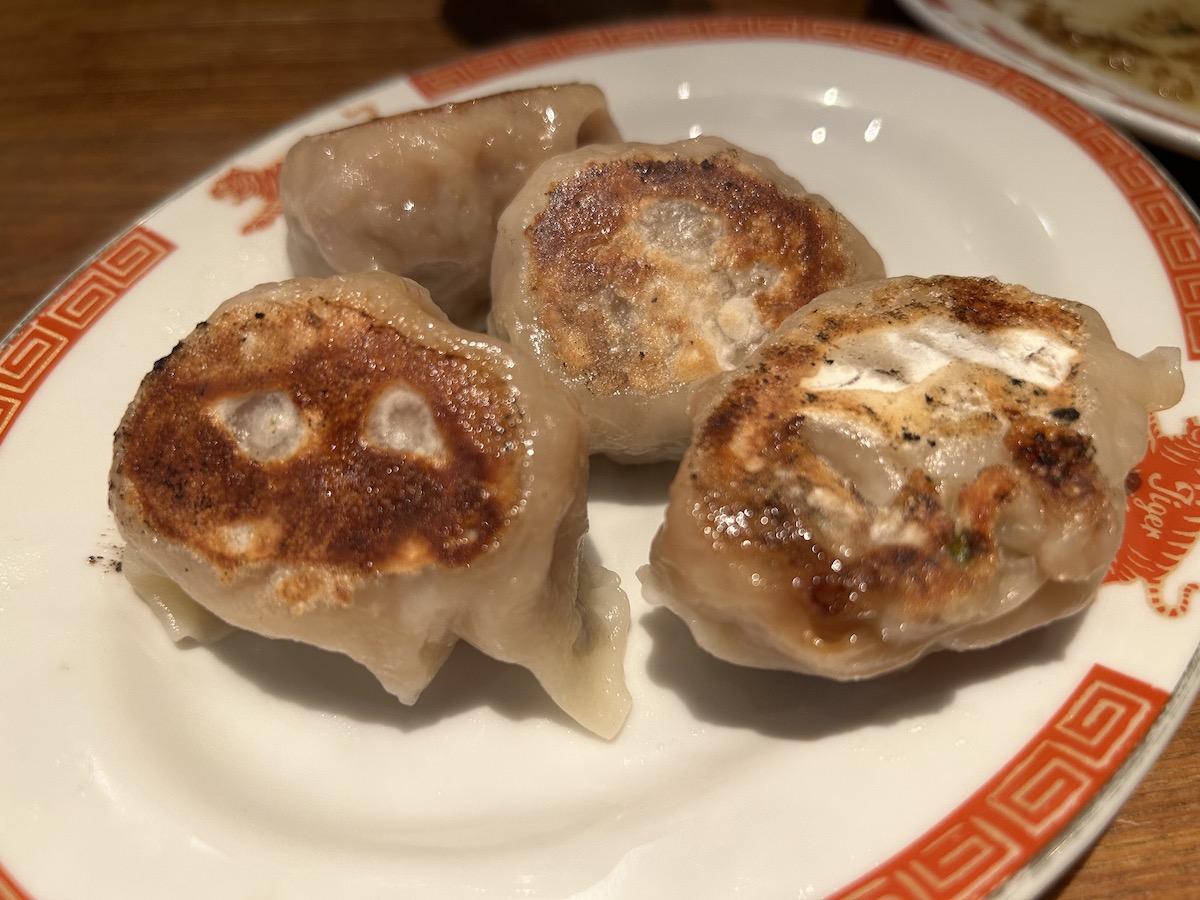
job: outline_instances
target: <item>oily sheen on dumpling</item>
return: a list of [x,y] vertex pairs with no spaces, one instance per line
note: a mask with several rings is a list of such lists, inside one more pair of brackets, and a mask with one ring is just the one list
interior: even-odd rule
[[395,115],[302,139],[286,155],[280,178],[289,254],[295,274],[317,276],[377,269],[404,275],[420,282],[455,323],[483,327],[497,219],[536,166],[548,158],[590,142],[620,140],[601,89],[587,84],[567,84],[512,91]]
[[490,331],[530,351],[577,396],[590,426],[592,450],[625,462],[678,458],[689,440],[688,398],[702,380],[736,365],[788,315],[827,289],[883,275],[882,260],[861,233],[823,198],[813,194],[771,162],[714,136],[661,145],[632,143],[588,147],[550,159],[536,171],[501,218],[493,267]]
[[671,487],[668,509],[640,577],[647,600],[668,606],[686,620],[698,642],[715,655],[742,664],[857,680],[901,667],[937,647],[963,649],[988,645],[1082,609],[1094,596],[1122,540],[1126,476],[1146,452],[1149,412],[1176,404],[1183,390],[1178,349],[1159,348],[1138,359],[1118,349],[1095,309],[989,279],[958,277],[903,277],[831,291],[791,318],[738,369],[713,381],[699,397],[693,442]]
[[582,419],[576,403],[524,355],[450,324],[419,285],[398,275],[367,274],[266,284],[226,301],[145,376],[115,435],[109,501],[126,544],[126,569],[140,594],[169,613],[175,636],[211,632],[211,622],[189,616],[183,594],[224,622],[271,637],[289,638],[347,654],[369,668],[388,691],[413,704],[461,638],[493,657],[529,668],[559,706],[583,725],[608,738],[617,732],[630,706],[622,675],[629,606],[612,575],[580,562],[586,528],[587,449]]

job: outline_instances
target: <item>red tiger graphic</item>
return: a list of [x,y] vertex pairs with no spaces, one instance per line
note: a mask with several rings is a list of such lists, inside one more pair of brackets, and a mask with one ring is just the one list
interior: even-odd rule
[[238,205],[248,200],[255,199],[261,201],[259,211],[240,228],[242,234],[247,235],[269,227],[282,213],[279,184],[282,161],[278,161],[271,166],[261,169],[249,169],[233,166],[213,184],[210,193],[214,199],[228,201]]
[[1156,417],[1151,416],[1149,446],[1145,458],[1131,473],[1127,482],[1128,497],[1124,540],[1105,582],[1127,583],[1140,579],[1145,583],[1148,601],[1153,609],[1164,616],[1177,617],[1187,613],[1193,595],[1200,585],[1193,581],[1185,585],[1176,600],[1167,597],[1162,586],[1164,580],[1189,552],[1200,529],[1200,419],[1188,418],[1183,435],[1169,436],[1163,434]]

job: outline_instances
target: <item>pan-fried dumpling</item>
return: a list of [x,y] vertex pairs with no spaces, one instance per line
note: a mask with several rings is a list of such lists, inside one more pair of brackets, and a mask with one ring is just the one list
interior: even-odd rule
[[589,423],[591,449],[625,462],[678,458],[686,445],[690,426],[686,408],[691,391],[707,377],[736,365],[789,314],[828,289],[883,275],[882,260],[859,231],[824,199],[809,192],[770,161],[712,136],[663,145],[634,143],[587,147],[549,160],[537,170],[501,218],[493,267],[490,331],[532,352],[577,395]]
[[227,623],[268,636],[294,639],[348,655],[365,665],[402,702],[413,704],[461,637],[492,657],[528,667],[565,712],[602,736],[615,735],[629,707],[622,671],[629,604],[611,576],[581,568],[588,464],[583,421],[575,402],[524,355],[450,324],[417,283],[384,272],[262,285],[224,303],[146,375],[116,432],[109,499],[122,535],[134,585],[151,603],[174,611],[175,634],[194,634],[185,609],[177,606],[176,588]]
[[594,85],[570,84],[513,91],[391,116],[302,139],[287,153],[280,177],[289,253],[295,274],[318,276],[378,269],[417,279],[457,325],[482,326],[486,308],[490,267],[497,219],[536,166],[547,158],[590,142],[620,140],[602,92]]
[[1147,449],[1148,412],[1176,404],[1183,390],[1178,350],[1160,348],[1139,359],[1119,350],[1094,309],[989,279],[904,277],[832,291],[793,316],[737,370],[712,381],[699,399],[693,442],[672,485],[665,520],[653,542],[649,564],[639,572],[647,599],[677,611],[706,650],[736,663],[856,680],[901,667],[936,647],[963,649],[988,645],[1081,609],[1093,597],[1118,548],[1124,521],[1126,477]]

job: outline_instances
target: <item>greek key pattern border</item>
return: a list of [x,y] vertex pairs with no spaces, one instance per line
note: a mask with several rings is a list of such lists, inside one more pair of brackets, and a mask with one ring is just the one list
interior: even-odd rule
[[890,860],[833,896],[832,900],[942,900],[983,897],[1050,843],[1054,836],[1094,798],[1135,748],[1167,703],[1167,693],[1114,670],[1096,664],[1054,716],[1006,766],[956,810]]
[[138,226],[116,239],[68,283],[8,342],[0,347],[0,443],[6,437],[14,422],[37,388],[63,356],[104,313],[176,248],[170,241],[145,227]]

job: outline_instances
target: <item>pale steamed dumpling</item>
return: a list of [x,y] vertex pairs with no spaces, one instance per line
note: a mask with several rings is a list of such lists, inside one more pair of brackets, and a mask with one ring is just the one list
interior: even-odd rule
[[288,233],[288,250],[296,275],[322,275],[378,269],[404,275],[420,282],[456,324],[481,327],[488,298],[488,280],[498,217],[537,165],[548,158],[590,142],[620,139],[601,89],[587,84],[567,84],[512,91],[395,115],[302,139],[287,153],[281,173],[281,196]]

